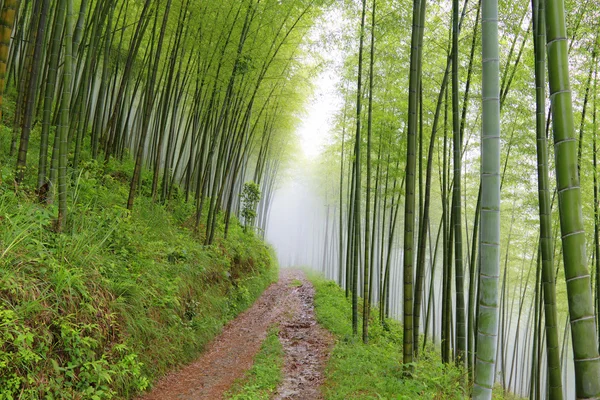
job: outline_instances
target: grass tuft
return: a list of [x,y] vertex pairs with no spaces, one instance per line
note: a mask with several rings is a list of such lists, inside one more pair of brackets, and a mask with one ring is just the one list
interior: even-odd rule
[[282,379],[282,368],[284,361],[284,352],[278,336],[279,330],[276,325],[270,328],[267,336],[255,358],[253,367],[240,380],[236,381],[224,398],[234,400],[268,400],[275,391]]

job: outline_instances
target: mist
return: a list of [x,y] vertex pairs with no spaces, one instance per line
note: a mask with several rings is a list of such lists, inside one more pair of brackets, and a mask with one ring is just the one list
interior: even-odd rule
[[324,228],[326,219],[327,207],[324,199],[318,194],[316,185],[311,178],[301,171],[302,167],[297,164],[289,168],[289,172],[282,177],[279,187],[275,192],[270,210],[265,236],[268,243],[272,245],[276,252],[281,267],[288,267],[303,266],[317,269],[321,266],[324,247]]

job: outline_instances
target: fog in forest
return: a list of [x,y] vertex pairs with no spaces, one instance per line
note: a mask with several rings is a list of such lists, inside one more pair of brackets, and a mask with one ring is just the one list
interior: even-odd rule
[[[281,267],[306,267],[326,274],[331,279],[336,279],[338,261],[336,248],[339,244],[336,233],[338,227],[332,225],[334,206],[330,204],[330,236],[325,239],[325,229],[327,218],[327,206],[324,197],[319,194],[318,186],[313,179],[301,165],[294,165],[288,170],[274,196],[266,231],[266,239],[274,247]],[[528,390],[528,379],[523,379],[522,375],[528,377],[530,373],[528,368],[531,358],[531,341],[533,336],[530,325],[534,310],[525,310],[519,324],[517,311],[512,296],[509,302],[513,304],[509,312],[507,332],[505,332],[506,342],[498,348],[499,353],[497,371],[497,379],[500,383],[504,378],[506,386],[511,386],[512,391],[525,395]],[[390,314],[394,319],[401,320],[402,312],[402,283],[399,265],[394,265],[392,269]],[[563,346],[563,375],[566,399],[574,399],[574,371],[570,346]],[[438,295],[441,291],[441,277],[436,276],[434,300],[438,310],[441,305],[441,300]],[[434,342],[439,344],[440,330],[439,321],[433,327],[435,337]],[[401,262],[400,251],[396,246],[395,264]],[[328,254],[324,254],[326,245],[330,246]],[[543,352],[541,362],[545,362],[545,356]],[[560,322],[563,329],[565,320]],[[518,352],[519,358],[514,357]]]
[[325,201],[315,191],[315,184],[301,175],[299,166],[294,166],[295,173],[289,173],[282,181],[280,187],[276,190],[271,208],[266,231],[266,239],[275,249],[281,267],[302,266],[316,267],[320,265],[319,256],[322,252],[323,240],[323,227],[325,222],[326,208]]

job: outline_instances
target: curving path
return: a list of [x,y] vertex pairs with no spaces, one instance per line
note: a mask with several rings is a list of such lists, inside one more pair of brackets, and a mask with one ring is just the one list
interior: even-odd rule
[[323,372],[333,340],[330,334],[316,323],[313,307],[314,289],[301,270],[282,270],[279,281],[268,288],[250,309],[241,314],[227,325],[221,334],[209,345],[204,353],[198,360],[176,372],[171,373],[158,382],[153,391],[138,399],[143,400],[190,400],[203,399],[212,400],[221,399],[236,379],[240,378],[252,366],[253,358],[266,337],[269,326],[275,323],[280,324],[280,332],[279,336],[285,352],[284,378],[275,395],[275,399],[299,399],[306,400],[322,398],[319,389],[323,379]]

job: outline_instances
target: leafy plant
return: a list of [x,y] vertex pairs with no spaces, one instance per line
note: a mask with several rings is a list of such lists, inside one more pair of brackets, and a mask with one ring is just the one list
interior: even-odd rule
[[255,219],[257,215],[256,211],[256,207],[260,199],[261,194],[259,186],[253,182],[248,182],[244,184],[241,196],[242,200],[242,210],[241,214],[244,219],[244,231],[246,231],[248,226],[253,224]]

